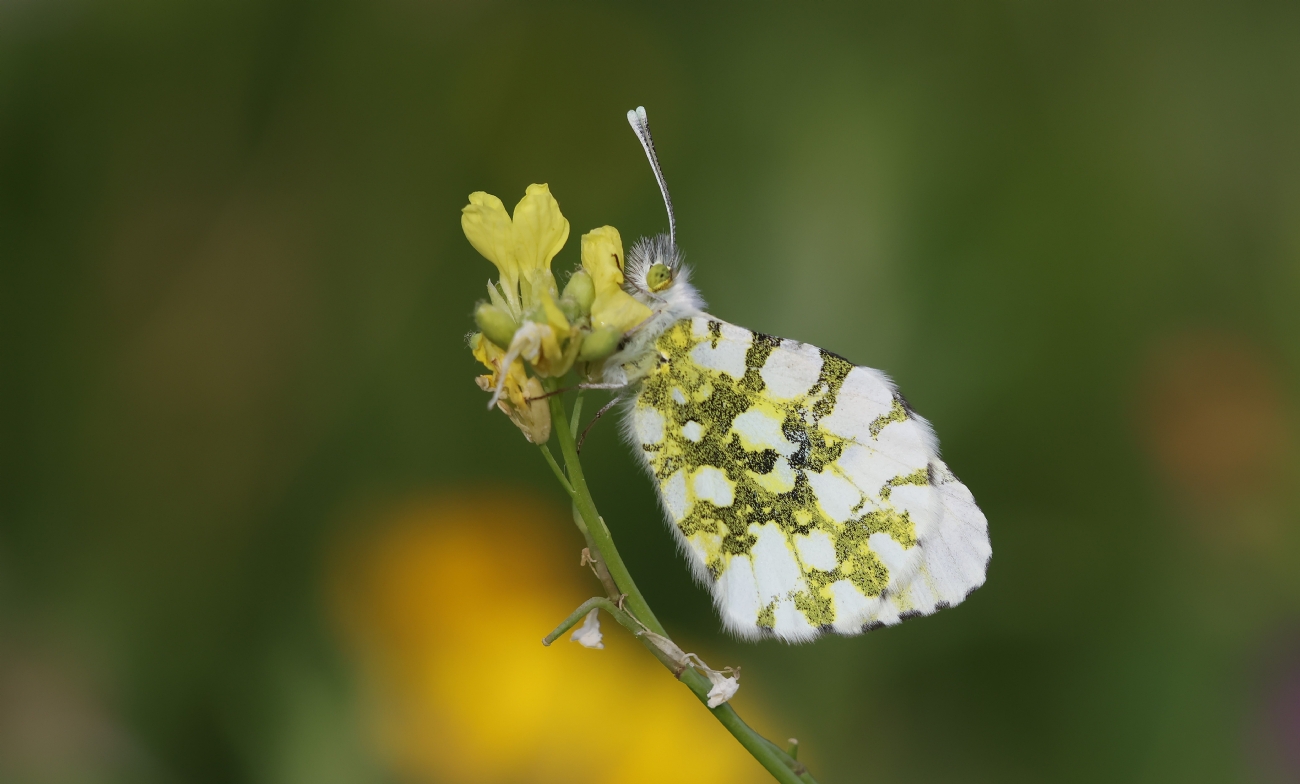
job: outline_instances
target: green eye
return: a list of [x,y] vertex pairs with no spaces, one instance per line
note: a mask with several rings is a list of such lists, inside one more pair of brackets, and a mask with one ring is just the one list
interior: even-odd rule
[[673,274],[670,268],[662,263],[655,263],[647,272],[646,280],[648,288],[653,292],[657,292],[669,286],[673,281]]

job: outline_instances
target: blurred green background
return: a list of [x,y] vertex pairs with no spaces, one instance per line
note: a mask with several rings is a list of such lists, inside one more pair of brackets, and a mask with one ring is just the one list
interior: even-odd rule
[[[487,190],[513,206],[530,182],[548,182],[574,229],[556,272],[577,264],[579,233],[610,223],[629,241],[666,227],[658,192],[623,113],[646,105],[678,213],[681,243],[712,313],[750,328],[810,342],[888,372],[941,436],[945,457],[988,514],[994,551],[987,584],[959,608],[864,636],[798,647],[730,642],[675,551],[645,478],[611,426],[598,427],[584,452],[597,500],[642,588],[668,628],[716,661],[745,667],[741,696],[773,737],[797,736],[821,782],[1300,781],[1300,471],[1296,437],[1300,333],[1300,5],[1286,2],[946,2],[849,6],[286,1],[199,3],[0,2],[0,780],[7,782],[243,782],[463,780],[394,764],[367,724],[367,686],[336,619],[329,566],[409,499],[523,494],[545,509],[565,558],[544,566],[575,580],[577,547],[546,464],[471,382],[478,370],[462,340],[492,268],[462,237],[458,213],[470,191]],[[465,554],[495,581],[492,548]],[[538,763],[535,780],[580,780]]]

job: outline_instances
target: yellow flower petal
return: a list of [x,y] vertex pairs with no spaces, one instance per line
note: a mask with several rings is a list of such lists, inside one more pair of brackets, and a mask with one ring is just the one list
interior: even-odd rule
[[553,275],[550,270],[545,268],[533,270],[523,270],[520,279],[520,288],[526,316],[531,315],[535,318],[542,306],[543,301],[546,297],[559,298],[558,289]]
[[473,357],[490,371],[493,389],[496,383],[496,377],[501,361],[505,355],[505,350],[497,346],[487,339],[480,333],[475,333],[470,337],[469,342]]
[[639,324],[651,315],[650,309],[621,289],[624,278],[622,270],[623,254],[620,234],[614,227],[604,226],[582,236],[582,266],[592,278],[596,293],[591,312],[592,327],[597,329],[610,328],[624,333]]
[[569,234],[569,223],[563,216],[547,184],[533,184],[527,188],[525,196],[515,207],[513,218],[515,257],[522,273],[538,269],[549,269],[550,262],[566,242]]
[[546,317],[546,321],[553,329],[557,339],[564,340],[569,336],[570,326],[564,314],[559,308],[552,295],[548,292],[541,298],[542,309]]
[[582,266],[591,277],[598,294],[611,288],[619,288],[624,281],[623,271],[623,251],[620,234],[617,229],[611,226],[603,226],[583,235],[581,239]]
[[498,402],[498,406],[520,429],[528,441],[535,444],[543,444],[548,440],[551,432],[551,420],[548,400],[542,399],[544,391],[540,381],[535,377],[526,377],[521,384],[514,384],[512,379],[507,381],[507,395],[509,403],[504,400]]
[[516,243],[511,219],[499,198],[481,191],[469,195],[470,203],[462,209],[462,228],[467,238],[476,250],[496,266],[500,274],[503,295],[516,309],[519,305],[516,292],[520,269],[516,256]]
[[507,355],[521,357],[527,360],[537,374],[546,377],[560,376],[571,367],[571,358],[562,350],[554,328],[550,324],[530,321],[524,323],[515,335]]
[[[531,443],[544,444],[549,438],[551,430],[551,419],[548,402],[540,397],[545,393],[538,378],[528,377],[520,360],[514,360],[506,371],[504,395],[497,403],[499,409],[509,417]],[[477,385],[486,392],[494,391],[498,383],[501,363],[507,353],[477,332],[470,340],[473,356],[492,372],[475,378]]]
[[608,327],[625,333],[644,321],[651,315],[650,309],[622,290],[618,288],[603,295],[598,294],[593,305],[591,320],[594,328]]

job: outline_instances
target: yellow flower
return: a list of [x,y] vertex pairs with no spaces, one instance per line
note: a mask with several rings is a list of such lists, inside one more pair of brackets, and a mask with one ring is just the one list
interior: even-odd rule
[[545,392],[537,377],[528,377],[521,361],[513,359],[504,373],[500,370],[507,353],[477,332],[471,339],[472,354],[492,373],[476,377],[475,381],[483,391],[498,390],[495,403],[523,433],[531,443],[542,444],[549,439],[551,424],[549,405],[545,399],[539,399]]
[[[548,297],[553,300],[558,295],[550,266],[551,261],[567,241],[570,227],[546,184],[532,184],[515,208],[513,218],[507,214],[500,199],[484,192],[475,192],[468,197],[470,202],[462,211],[462,227],[467,238],[477,251],[495,265],[500,273],[499,292],[515,321],[521,321]],[[489,284],[489,295],[493,294],[494,285]]]
[[[469,242],[498,268],[499,282],[487,284],[491,304],[481,305],[475,314],[481,329],[506,350],[502,363],[513,368],[516,359],[523,357],[540,377],[557,377],[567,372],[577,357],[581,341],[557,301],[559,294],[549,264],[568,239],[569,225],[546,184],[532,184],[510,217],[499,198],[484,192],[474,192],[462,212],[462,226]],[[499,402],[507,377],[497,376],[492,404]]]
[[651,315],[651,310],[622,289],[624,257],[620,234],[614,227],[604,226],[582,236],[582,266],[592,278],[596,294],[591,310],[592,326],[594,330],[609,329],[622,334],[635,327]]
[[[366,515],[330,548],[327,597],[336,629],[357,677],[359,735],[392,780],[417,784],[644,784],[667,781],[730,784],[759,781],[765,774],[686,689],[680,688],[632,636],[619,627],[604,637],[600,652],[574,644],[541,645],[540,638],[592,593],[592,584],[582,582],[576,557],[555,533],[569,522],[569,510],[509,486],[489,485],[421,498]],[[754,694],[737,696],[752,713],[763,709]]]
[[569,225],[546,184],[532,184],[510,216],[499,198],[484,192],[474,192],[462,212],[462,226],[468,240],[499,272],[499,281],[487,283],[490,302],[479,304],[474,314],[481,333],[473,338],[477,358],[494,372],[478,379],[480,386],[494,393],[488,407],[499,405],[532,441],[549,432],[549,417],[545,429],[539,429],[547,407],[537,406],[542,413],[532,414],[527,397],[541,395],[540,384],[527,373],[544,378],[562,377],[579,360],[595,363],[612,354],[624,334],[647,319],[652,311],[623,290],[623,247],[617,230],[606,225],[582,237],[582,269],[571,278],[562,296],[549,266],[568,238]]

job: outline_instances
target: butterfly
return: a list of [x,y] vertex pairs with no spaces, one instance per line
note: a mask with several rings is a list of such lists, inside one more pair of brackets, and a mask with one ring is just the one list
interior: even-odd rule
[[809,641],[828,631],[850,636],[959,603],[983,583],[991,553],[987,521],[968,490],[940,459],[938,442],[929,423],[914,412],[886,374],[808,344],[754,332],[709,315],[677,248],[675,215],[642,106],[627,115],[649,159],[669,214],[669,233],[638,241],[626,258],[626,290],[650,309],[652,315],[627,334],[600,370],[600,387],[623,389],[625,434],[651,477],[673,533],[696,578],[709,587],[725,628],[743,639],[775,637],[788,642]]

